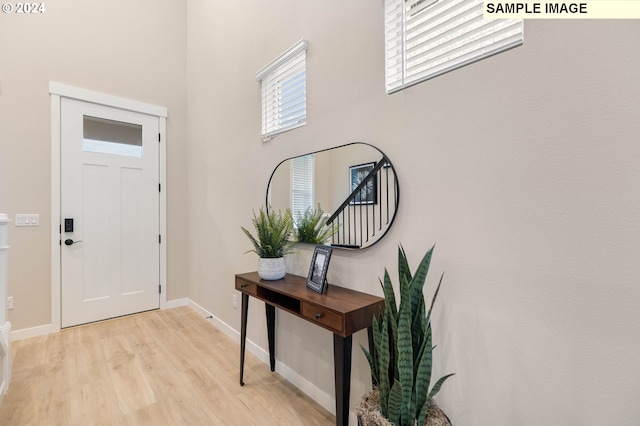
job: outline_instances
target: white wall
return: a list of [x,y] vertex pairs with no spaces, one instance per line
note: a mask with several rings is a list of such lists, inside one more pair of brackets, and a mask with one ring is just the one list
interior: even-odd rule
[[[447,271],[434,318],[437,374],[456,372],[440,393],[438,401],[457,425],[637,424],[640,419],[640,367],[639,262],[633,257],[640,236],[639,157],[640,58],[638,21],[532,21],[525,23],[526,42],[521,47],[388,97],[384,92],[382,3],[362,0],[309,2],[288,0],[235,2],[193,0],[188,2],[188,174],[189,296],[238,330],[240,311],[232,309],[233,275],[256,268],[256,259],[239,228],[250,225],[251,210],[263,205],[268,176],[281,159],[356,140],[375,144],[390,157],[399,174],[402,197],[398,218],[384,241],[362,252],[334,252],[328,280],[338,285],[378,294],[384,264],[395,274],[396,249],[402,241],[414,266],[430,245],[437,243],[428,285],[431,292],[440,273]],[[260,143],[260,94],[255,72],[301,38],[308,39],[308,125]],[[331,335],[287,314],[277,315],[277,358],[326,393],[333,394]],[[352,405],[370,384],[366,361],[357,347],[366,338],[362,332],[355,335]],[[263,304],[253,302],[249,315],[249,338],[266,348]],[[307,249],[289,261],[292,271],[305,274],[310,255]]]
[[182,230],[186,215],[186,6],[184,1],[166,0],[109,1],[89,0],[45,1],[45,13],[38,15],[0,14],[0,209],[14,219],[16,213],[39,213],[40,227],[30,228],[10,226],[12,248],[9,269],[9,295],[14,297],[14,309],[8,312],[15,331],[46,325],[51,322],[51,192],[50,188],[51,164],[51,119],[49,85],[52,81],[156,105],[167,107],[168,235],[162,240],[168,243],[168,300],[186,297],[186,236]]

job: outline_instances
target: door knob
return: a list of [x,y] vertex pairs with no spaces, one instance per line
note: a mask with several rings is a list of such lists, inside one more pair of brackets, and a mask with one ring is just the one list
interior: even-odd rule
[[71,239],[66,239],[64,243],[66,244],[64,245],[70,246],[76,243],[82,242],[81,240],[75,241],[74,241]]

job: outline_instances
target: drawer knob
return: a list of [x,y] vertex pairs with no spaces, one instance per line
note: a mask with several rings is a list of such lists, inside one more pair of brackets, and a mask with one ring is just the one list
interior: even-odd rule
[[241,283],[240,288],[245,288],[249,285],[245,284],[242,284]]
[[323,317],[322,313],[316,313],[315,316],[316,320],[318,320]]

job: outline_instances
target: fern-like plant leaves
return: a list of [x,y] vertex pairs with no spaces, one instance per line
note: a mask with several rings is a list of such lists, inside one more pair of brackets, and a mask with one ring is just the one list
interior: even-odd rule
[[317,244],[323,244],[338,231],[339,227],[327,225],[327,220],[322,209],[318,203],[317,209],[307,208],[303,214],[298,214],[295,223],[296,224],[294,233],[298,242]]
[[254,248],[253,250],[249,250],[245,253],[254,252],[258,254],[260,253],[260,244],[252,234],[246,228],[242,227],[241,228],[242,230],[245,234],[250,240],[251,241]]
[[293,220],[289,208],[284,213],[272,210],[268,213],[261,208],[258,214],[253,211],[253,218],[252,222],[256,231],[256,238],[245,228],[241,227],[242,230],[249,239],[254,247],[253,251],[262,258],[278,258],[294,252],[293,248],[293,244],[289,239],[293,229]]

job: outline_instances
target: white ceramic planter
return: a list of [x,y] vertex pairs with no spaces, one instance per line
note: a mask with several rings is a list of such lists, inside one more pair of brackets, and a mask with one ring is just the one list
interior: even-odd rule
[[285,257],[279,258],[259,258],[258,263],[258,268],[257,272],[260,277],[265,280],[277,280],[283,278],[286,274],[286,266]]

